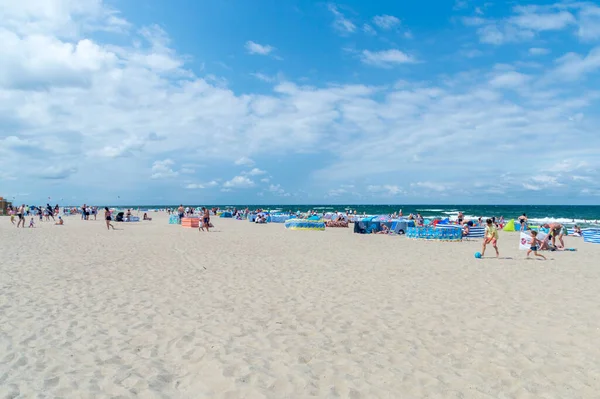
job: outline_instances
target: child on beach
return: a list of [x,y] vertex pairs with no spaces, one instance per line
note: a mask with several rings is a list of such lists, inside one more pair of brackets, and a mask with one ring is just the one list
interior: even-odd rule
[[545,255],[540,254],[536,251],[541,247],[541,243],[537,238],[538,231],[531,231],[530,249],[528,250],[527,254],[527,258],[529,258],[529,255],[533,252],[535,256],[542,257],[545,261],[546,259]]
[[33,228],[35,227],[34,224],[34,219],[33,216],[30,220],[29,228]]
[[497,245],[497,241],[499,236],[498,231],[493,222],[492,219],[487,219],[486,222],[485,235],[481,254],[482,258],[484,256],[487,244],[491,243],[496,252],[496,257],[499,257],[499,251]]

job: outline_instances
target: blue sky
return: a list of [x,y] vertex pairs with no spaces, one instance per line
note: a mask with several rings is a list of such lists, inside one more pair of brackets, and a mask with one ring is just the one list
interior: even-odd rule
[[26,203],[37,203],[51,197],[53,202],[72,203],[384,203],[546,203],[597,204],[600,197],[598,174],[600,146],[600,6],[592,2],[498,2],[469,0],[428,2],[197,1],[85,0],[0,0],[0,54],[0,195]]

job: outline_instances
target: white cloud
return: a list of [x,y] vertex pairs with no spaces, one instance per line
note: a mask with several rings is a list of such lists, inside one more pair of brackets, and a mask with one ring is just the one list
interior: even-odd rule
[[254,186],[255,184],[252,180],[247,177],[243,176],[236,176],[230,180],[225,182],[222,187],[229,188],[249,188]]
[[361,55],[361,59],[363,63],[380,67],[390,68],[394,65],[413,63],[417,61],[411,56],[399,50],[393,49],[382,51],[376,52],[372,52],[368,50],[364,50]]
[[112,158],[124,157],[131,156],[139,152],[143,149],[146,144],[147,140],[134,137],[132,137],[127,139],[116,145],[108,145],[96,150],[91,151],[90,154],[101,157]]
[[65,179],[69,177],[77,172],[77,168],[69,166],[51,166],[43,169],[36,173],[36,177],[37,176],[43,179],[52,180],[60,180]]
[[395,185],[370,185],[368,186],[367,187],[367,191],[377,194],[382,195],[392,196],[397,195],[403,192],[403,191],[399,186]]
[[270,178],[264,178],[260,179],[261,182],[266,183],[270,182]]
[[386,30],[388,30],[400,25],[400,21],[397,17],[390,15],[378,15],[373,18],[373,23],[379,27],[380,28]]
[[235,165],[242,166],[252,166],[256,163],[253,160],[247,157],[241,157],[235,161]]
[[94,0],[52,0],[34,1],[30,0],[15,2],[8,0],[3,0],[0,4],[0,9],[4,26],[20,35],[44,35],[48,33],[62,37],[73,38],[90,31],[123,32],[130,28],[130,24],[119,16],[117,11],[106,6],[102,1]]
[[512,9],[514,15],[501,19],[486,19],[479,17],[468,17],[461,19],[465,25],[479,27],[477,31],[482,43],[499,45],[507,43],[531,40],[541,33],[553,31],[560,31],[575,27],[578,28],[573,30],[581,40],[590,41],[600,37],[600,7],[591,3],[583,2],[564,2],[547,5],[538,5],[516,6]]
[[268,55],[273,52],[275,48],[269,45],[262,45],[252,41],[247,41],[245,45],[246,50],[249,54]]
[[266,174],[267,172],[258,168],[254,168],[247,172],[243,172],[243,174],[251,176],[257,176]]
[[281,186],[282,185],[276,184],[278,185],[271,184],[268,189],[268,191],[278,196],[287,197],[291,196],[291,194],[286,192]]
[[348,192],[346,189],[342,188],[338,188],[336,189],[331,189],[327,192],[326,197],[338,197],[348,193]]
[[348,19],[339,11],[338,7],[334,4],[331,3],[327,5],[329,10],[334,16],[333,28],[341,34],[346,34],[355,32],[356,28],[356,25]]
[[204,185],[197,183],[190,183],[185,186],[186,189],[204,189],[205,187]]
[[509,18],[509,23],[530,30],[538,31],[553,30],[560,30],[576,22],[575,17],[570,12],[564,11],[552,11],[548,12],[540,11],[540,8],[535,6],[518,6],[514,8],[518,15]]
[[594,5],[590,3],[583,3],[578,14],[578,35],[582,40],[587,41],[595,40],[600,38],[600,6]]
[[413,183],[412,182],[411,187],[415,188],[421,188],[438,192],[443,192],[448,190],[449,188],[447,184],[435,182],[430,182],[426,181],[424,182],[419,182]]
[[490,83],[493,87],[500,88],[521,88],[529,81],[529,77],[527,75],[514,71],[509,71],[496,74],[491,80]]
[[561,186],[564,185],[558,182],[558,178],[556,176],[542,175],[536,175],[531,178],[532,181],[543,187],[554,187]]
[[468,0],[456,0],[453,7],[454,10],[459,10],[466,9],[469,5],[469,4]]
[[207,183],[189,183],[185,185],[186,190],[187,189],[201,189],[217,187],[219,184],[218,182],[213,180]]
[[276,80],[275,78],[262,73],[258,73],[258,72],[256,73],[251,73],[251,77],[252,76],[259,80],[270,83],[275,81]]
[[584,76],[600,69],[600,46],[593,49],[584,57],[576,53],[571,52],[566,54],[557,60],[557,67],[552,73],[552,79],[570,80],[572,81],[582,79]]
[[158,160],[154,162],[151,169],[152,171],[151,179],[164,179],[173,177],[178,176],[178,172],[174,171],[171,167],[176,163],[170,159],[161,160],[163,161]]
[[371,35],[375,35],[377,34],[374,28],[368,24],[363,24],[362,30],[367,34]]
[[529,49],[529,54],[532,55],[536,56],[539,55],[545,55],[550,53],[550,50],[545,48],[535,48],[535,47]]

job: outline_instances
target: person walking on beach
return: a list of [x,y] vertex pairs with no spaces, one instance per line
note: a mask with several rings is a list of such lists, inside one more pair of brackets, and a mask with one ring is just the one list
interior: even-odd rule
[[13,225],[15,224],[15,211],[11,204],[8,208],[8,213],[10,216],[10,220]]
[[19,227],[22,223],[22,228],[24,228],[25,222],[25,206],[23,203],[19,208],[18,206],[17,215],[18,219],[19,219],[16,227],[19,228]]
[[111,223],[111,219],[112,221],[110,210],[109,211],[108,207],[105,207],[105,218],[106,224],[108,231],[112,227],[113,231],[115,229],[113,225]]
[[[54,215],[54,211],[50,204],[48,202],[46,208],[48,216],[52,218],[53,221],[55,221]],[[48,220],[49,222],[49,217]]]
[[529,258],[530,254],[533,252],[535,256],[540,257],[546,260],[545,256],[537,252],[540,247],[541,247],[541,243],[537,238],[538,231],[531,231],[530,249],[528,250],[527,254],[527,258]]
[[203,207],[202,209],[203,213],[202,218],[202,225],[205,229],[206,227],[206,231],[209,232],[210,222],[210,212],[207,208]]
[[496,252],[496,257],[499,257],[499,251],[497,245],[497,241],[499,237],[498,231],[493,222],[492,219],[487,219],[486,222],[485,235],[481,254],[482,258],[485,254],[486,246],[491,243]]

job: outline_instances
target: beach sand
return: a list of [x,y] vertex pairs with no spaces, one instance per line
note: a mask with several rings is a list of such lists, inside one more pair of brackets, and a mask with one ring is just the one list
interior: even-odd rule
[[549,261],[524,260],[525,253],[518,250],[518,234],[500,232],[501,259],[475,259],[473,253],[480,250],[480,241],[455,243],[414,241],[403,237],[354,235],[351,229],[329,229],[325,232],[288,231],[280,224],[265,225],[215,218],[216,232],[206,233],[167,224],[166,214],[152,214],[153,222],[118,224],[119,231],[107,231],[102,220],[83,222],[76,216],[66,217],[65,227],[43,222],[34,229],[15,229],[7,218],[0,218],[0,398],[60,397],[71,398],[589,398],[600,397],[600,245],[582,243],[580,238],[567,238],[567,245],[579,251],[547,253]]

